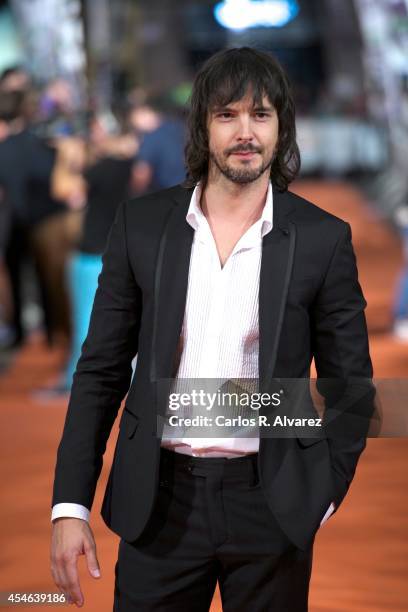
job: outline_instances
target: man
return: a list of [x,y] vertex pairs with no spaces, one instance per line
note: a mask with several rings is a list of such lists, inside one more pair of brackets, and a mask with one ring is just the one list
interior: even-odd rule
[[64,270],[65,261],[79,232],[80,218],[76,212],[68,211],[64,203],[54,198],[50,191],[51,180],[55,159],[55,150],[32,131],[24,111],[25,103],[25,94],[21,91],[8,91],[4,92],[0,91],[0,117],[7,125],[7,135],[0,143],[0,186],[4,191],[9,203],[10,213],[7,247],[5,253],[5,261],[10,275],[14,308],[13,318],[11,325],[14,331],[14,339],[11,345],[18,346],[24,341],[25,333],[22,317],[22,291],[21,286],[23,261],[27,254],[32,255],[38,277],[41,301],[44,311],[44,321],[49,345],[62,340],[68,341],[71,331],[69,301],[65,285]]
[[139,195],[173,186],[183,181],[185,177],[184,157],[183,153],[185,144],[185,127],[175,108],[171,109],[170,105],[164,101],[153,100],[133,109],[130,114],[131,123],[141,138],[141,143],[132,172],[132,188],[135,195]]
[[0,76],[0,92],[4,93],[13,92],[26,92],[29,90],[31,83],[31,79],[29,73],[21,66],[16,65],[5,69]]
[[[339,506],[347,491],[365,443],[365,425],[351,435],[348,425],[355,409],[364,416],[370,412],[371,386],[363,382],[372,376],[364,314],[365,302],[358,282],[349,225],[286,190],[299,169],[299,154],[295,139],[294,106],[286,77],[272,56],[247,48],[225,50],[212,57],[199,72],[193,87],[186,158],[191,188],[176,187],[121,205],[108,241],[88,334],[77,369],[57,461],[53,500],[52,574],[57,585],[79,605],[84,603],[77,572],[77,556],[85,553],[90,575],[99,576],[95,544],[88,520],[106,443],[120,404],[130,385],[132,357],[138,353],[137,367],[120,421],[120,431],[102,509],[104,522],[121,537],[116,573],[114,611],[208,610],[218,579],[224,612],[277,610],[306,611],[314,540],[319,525]],[[160,382],[170,379],[259,379],[260,390],[296,397],[296,380],[308,379],[313,356],[331,420],[346,426],[342,436],[306,436],[303,429],[293,437],[271,437],[260,431],[258,436],[209,439],[169,435],[169,423],[160,428],[166,409]]]

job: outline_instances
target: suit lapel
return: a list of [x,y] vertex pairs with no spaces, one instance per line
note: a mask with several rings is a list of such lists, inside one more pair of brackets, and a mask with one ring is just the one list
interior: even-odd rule
[[160,242],[155,275],[155,305],[152,346],[151,378],[154,382],[161,378],[169,378],[173,376],[173,362],[182,326],[185,308],[191,248],[195,230],[185,221],[192,193],[191,189],[179,189],[174,196],[176,206],[169,213]]
[[273,229],[264,237],[263,241],[259,296],[259,369],[260,389],[267,389],[274,373],[280,336],[293,261],[296,239],[296,226],[290,221],[290,214],[295,210],[288,192],[280,193],[274,187],[273,198]]

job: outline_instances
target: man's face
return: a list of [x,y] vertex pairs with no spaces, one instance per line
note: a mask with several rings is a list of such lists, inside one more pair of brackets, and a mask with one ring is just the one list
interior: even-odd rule
[[261,106],[254,105],[252,98],[249,94],[237,102],[232,103],[225,107],[213,109],[209,114],[207,125],[208,129],[210,160],[210,174],[216,167],[228,179],[234,183],[245,184],[257,180],[265,171],[269,170],[274,158],[277,143],[279,126],[277,113],[267,97],[263,98]]

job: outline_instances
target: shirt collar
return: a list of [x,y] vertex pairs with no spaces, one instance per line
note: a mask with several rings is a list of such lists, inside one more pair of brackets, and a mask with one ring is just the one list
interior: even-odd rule
[[[210,228],[201,208],[200,203],[202,189],[199,182],[194,189],[190,202],[189,208],[186,216],[186,220],[195,231]],[[267,194],[264,207],[260,219],[249,229],[256,228],[256,232],[260,230],[260,237],[262,238],[273,229],[273,192],[271,183],[269,182]]]

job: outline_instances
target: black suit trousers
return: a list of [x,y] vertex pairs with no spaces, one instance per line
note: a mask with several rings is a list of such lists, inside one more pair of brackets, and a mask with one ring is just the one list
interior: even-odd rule
[[180,612],[208,612],[218,580],[222,599],[223,612],[305,612],[309,608],[307,603],[312,561],[312,547],[305,552],[299,549],[289,540],[276,521],[266,502],[257,473],[257,454],[229,459],[191,457],[162,448],[160,463],[160,487],[152,514],[141,536],[134,542],[120,541],[118,559],[115,570],[114,612]]

